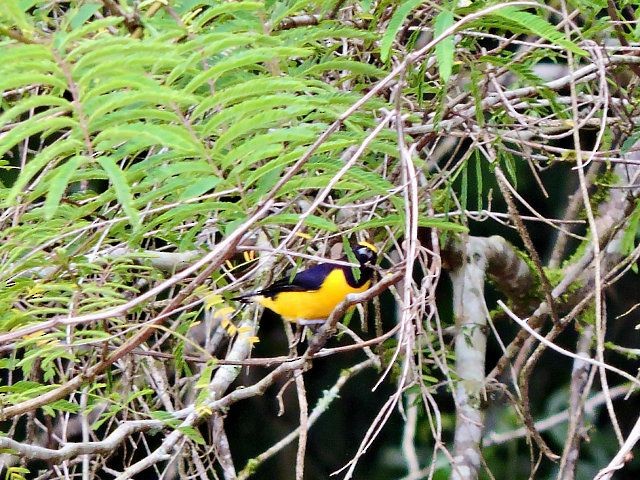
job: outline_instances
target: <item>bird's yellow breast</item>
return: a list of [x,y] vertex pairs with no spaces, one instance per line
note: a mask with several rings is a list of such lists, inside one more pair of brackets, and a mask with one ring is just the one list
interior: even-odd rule
[[271,298],[262,296],[255,298],[260,304],[278,314],[288,321],[293,322],[300,320],[315,320],[326,319],[340,302],[349,294],[362,292],[368,289],[371,281],[366,282],[362,287],[356,288],[352,287],[348,284],[342,269],[336,268],[326,277],[320,289],[316,290],[293,292],[281,292]]

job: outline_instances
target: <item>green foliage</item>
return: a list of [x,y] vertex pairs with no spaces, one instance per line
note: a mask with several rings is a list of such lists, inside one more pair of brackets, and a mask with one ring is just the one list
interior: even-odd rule
[[519,11],[517,7],[505,7],[492,14],[491,17],[498,17],[504,26],[509,25],[509,29],[514,30],[518,27],[524,31],[532,33],[547,40],[553,44],[560,46],[580,56],[586,56],[587,52],[565,37],[563,33],[559,32],[556,27],[540,16],[524,11]]
[[415,9],[423,3],[419,0],[408,0],[401,3],[395,10],[389,22],[386,30],[380,42],[380,51],[381,59],[386,62],[388,60],[395,37],[408,15]]
[[[593,212],[597,212],[600,205],[605,202],[610,198],[610,189],[617,183],[619,179],[612,169],[608,168],[598,175],[594,182],[594,187],[590,193],[589,199],[591,208]],[[581,217],[586,219],[586,210],[581,210]]]
[[22,474],[28,474],[32,472],[24,467],[9,467],[5,474],[5,480],[26,480],[26,477]]
[[[621,249],[623,254],[627,255],[631,253],[635,247],[640,225],[640,201],[636,200],[634,209],[630,216],[623,235]],[[634,262],[631,266],[632,270],[636,273],[638,273],[638,265]]]
[[[450,77],[452,72],[455,44],[453,35],[449,35],[436,45],[435,51],[438,62],[439,71],[442,82],[446,84]],[[454,24],[454,18],[452,12],[444,10],[436,16],[434,24],[434,36],[437,38],[450,27]]]
[[[214,3],[178,2],[173,13],[163,8],[145,19],[143,36],[132,35],[124,19],[105,10],[101,3],[72,2],[65,6],[37,1],[27,4],[10,1],[0,16],[0,33],[17,32],[24,41],[1,36],[0,87],[4,93],[0,125],[5,128],[0,144],[4,168],[20,169],[17,176],[0,174],[0,204],[12,217],[2,218],[0,279],[6,286],[0,290],[0,332],[5,332],[68,315],[80,315],[117,307],[167,275],[143,251],[159,246],[177,252],[200,247],[199,232],[209,223],[211,236],[223,237],[267,196],[275,195],[281,207],[255,227],[276,233],[297,223],[300,210],[294,201],[327,186],[343,164],[338,160],[348,148],[358,147],[376,124],[375,113],[386,102],[374,98],[318,149],[308,163],[279,191],[272,190],[282,174],[306,152],[324,130],[361,96],[359,88],[344,90],[344,83],[368,84],[387,74],[384,66],[337,55],[342,39],[372,41],[372,32],[328,20],[313,28],[265,31],[261,17],[277,24],[301,6],[271,8],[260,2]],[[19,351],[0,365],[19,377],[0,389],[2,405],[15,405],[49,391],[68,380],[67,371],[95,362],[95,352],[138,331],[136,325],[157,313],[156,299],[138,307],[127,316],[38,333],[19,342]],[[401,193],[388,194],[394,185],[377,168],[384,157],[397,156],[394,134],[385,132],[373,141],[360,162],[335,184],[332,195],[337,205],[348,206],[386,195],[389,212],[398,217],[402,211]],[[93,383],[87,408],[107,398],[107,406],[92,428],[106,428],[126,411],[133,412],[150,391],[133,395],[124,391],[116,368],[108,372],[105,383]],[[338,222],[331,209],[320,209],[304,221],[307,233],[321,235],[358,228],[358,221]],[[193,366],[184,361],[185,329],[176,329],[178,375],[190,375]],[[50,416],[79,412],[78,398],[51,403],[43,410]],[[196,429],[182,432],[198,444],[204,443]],[[399,222],[382,222],[377,227],[403,228]],[[206,383],[210,379],[204,371],[199,378]],[[340,82],[326,81],[339,74]]]

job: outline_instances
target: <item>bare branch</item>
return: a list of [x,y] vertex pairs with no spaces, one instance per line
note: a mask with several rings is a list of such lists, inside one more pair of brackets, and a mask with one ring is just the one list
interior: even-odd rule
[[9,449],[26,458],[35,459],[57,463],[83,455],[109,454],[118,448],[120,444],[134,433],[147,431],[151,429],[160,429],[165,427],[164,422],[157,420],[138,420],[123,423],[119,426],[103,440],[98,442],[92,442],[70,443],[59,449],[50,449],[35,445],[24,444],[7,437],[0,436],[0,448],[4,448]]

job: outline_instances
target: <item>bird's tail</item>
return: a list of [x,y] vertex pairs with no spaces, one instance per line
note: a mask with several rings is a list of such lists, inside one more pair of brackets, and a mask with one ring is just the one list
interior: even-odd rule
[[252,292],[244,294],[231,298],[232,301],[236,301],[242,303],[242,304],[246,304],[250,303],[254,301],[256,297],[260,295],[260,292]]

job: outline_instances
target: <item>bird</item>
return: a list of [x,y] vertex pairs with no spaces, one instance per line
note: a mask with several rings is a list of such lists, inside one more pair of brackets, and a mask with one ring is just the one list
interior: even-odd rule
[[360,266],[357,280],[351,267],[334,263],[329,261],[323,262],[297,273],[292,279],[285,279],[279,280],[265,288],[257,291],[241,295],[232,299],[244,303],[256,302],[279,315],[285,320],[302,326],[323,324],[338,304],[343,301],[348,294],[364,292],[369,288],[373,280],[374,273],[372,266],[377,258],[377,248],[366,242],[359,242],[351,248]]

